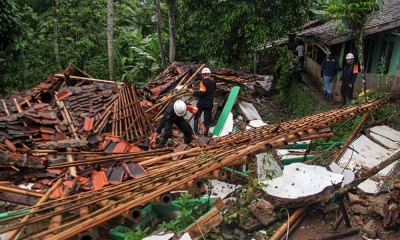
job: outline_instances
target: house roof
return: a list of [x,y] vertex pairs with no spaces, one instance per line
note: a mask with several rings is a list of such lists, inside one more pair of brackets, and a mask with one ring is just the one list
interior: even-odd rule
[[[365,29],[365,35],[368,35],[384,31],[395,28],[400,27],[400,7],[399,0],[385,0],[381,7],[381,11],[375,15],[372,16]],[[321,25],[311,28],[305,30],[301,32],[297,33],[297,37],[304,39],[310,39],[310,38],[328,45],[331,45],[346,41],[351,37],[347,29],[343,31],[343,33],[339,34],[335,31],[337,27],[341,20],[337,20],[335,21],[331,21]]]

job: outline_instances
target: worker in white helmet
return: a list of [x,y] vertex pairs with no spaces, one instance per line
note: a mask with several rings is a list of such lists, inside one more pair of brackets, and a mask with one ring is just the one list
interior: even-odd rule
[[[195,116],[195,122],[194,129],[197,134],[198,128],[197,126],[200,122],[200,129],[204,131],[204,136],[208,136],[208,133],[211,121],[213,105],[214,96],[216,88],[216,84],[215,80],[211,76],[211,70],[208,68],[202,68],[202,80],[200,81],[199,90],[194,92],[191,88],[189,91],[192,92],[194,96],[198,98],[197,106],[198,110]],[[202,126],[201,116],[204,111],[204,126]]]
[[166,108],[158,126],[155,133],[151,137],[150,145],[153,145],[156,141],[157,136],[161,133],[164,128],[164,134],[159,143],[157,148],[163,148],[170,137],[171,139],[173,128],[173,123],[181,130],[184,135],[184,144],[190,144],[192,140],[192,132],[193,132],[191,127],[184,118],[186,113],[187,109],[186,103],[181,100],[177,100],[172,105],[172,103]]
[[351,101],[353,97],[353,92],[355,81],[356,81],[359,70],[358,65],[354,63],[354,56],[351,52],[346,55],[346,65],[344,66],[342,75],[340,81],[341,102],[341,106],[339,107],[343,107],[347,102],[347,101]]

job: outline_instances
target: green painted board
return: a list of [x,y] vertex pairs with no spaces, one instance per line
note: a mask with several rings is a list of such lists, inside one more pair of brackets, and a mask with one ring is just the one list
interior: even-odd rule
[[0,219],[3,219],[19,215],[26,213],[27,213],[32,209],[27,209],[19,211],[5,212],[0,214]]
[[304,157],[299,157],[286,159],[282,160],[281,158],[281,162],[283,166],[286,166],[293,163],[300,163],[304,161],[305,160],[310,160],[314,158],[314,156],[312,155],[308,155],[304,160]]
[[240,88],[239,86],[234,86],[236,87],[233,87],[229,95],[227,102],[226,102],[221,114],[216,125],[212,134],[215,136],[219,136],[224,126],[229,114],[230,113],[232,109],[239,92]]

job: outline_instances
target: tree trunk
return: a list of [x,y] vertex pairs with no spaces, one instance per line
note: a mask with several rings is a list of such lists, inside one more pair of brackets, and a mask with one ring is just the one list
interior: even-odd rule
[[57,5],[56,0],[50,0],[50,4],[51,4],[54,21],[53,32],[53,42],[54,52],[56,63],[58,70],[61,70],[62,68],[60,61],[59,53],[58,38],[58,22]]
[[162,32],[161,24],[162,20],[161,17],[161,13],[160,0],[156,0],[156,8],[157,26],[157,30],[158,38],[159,48],[162,64],[163,69],[166,69],[167,66],[166,65],[165,53],[163,45]]
[[357,34],[356,42],[357,52],[359,60],[360,70],[362,81],[362,90],[364,94],[365,99],[366,103],[368,100],[367,91],[366,93],[367,88],[367,84],[365,76],[364,56],[364,26],[363,26],[359,29],[361,29]]
[[113,16],[114,12],[113,5],[113,0],[107,0],[108,2],[108,35],[107,40],[108,50],[108,54],[109,70],[110,80],[114,80],[114,62],[113,35]]
[[175,61],[176,49],[176,45],[175,26],[175,8],[176,0],[169,0],[168,3],[169,10],[168,14],[169,22],[169,62],[172,63]]

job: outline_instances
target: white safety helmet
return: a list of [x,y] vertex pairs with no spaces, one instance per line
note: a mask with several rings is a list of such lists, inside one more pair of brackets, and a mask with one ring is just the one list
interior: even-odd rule
[[346,60],[350,59],[354,59],[354,55],[352,53],[348,53],[346,56]]
[[202,70],[202,74],[211,74],[211,72],[209,68],[203,68]]
[[180,100],[177,100],[174,104],[174,112],[175,112],[177,116],[184,116],[186,113],[187,107],[184,101]]

